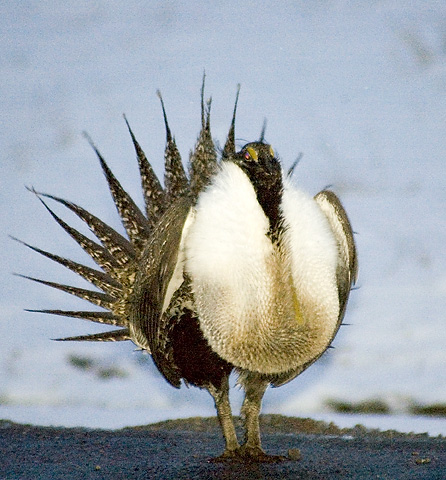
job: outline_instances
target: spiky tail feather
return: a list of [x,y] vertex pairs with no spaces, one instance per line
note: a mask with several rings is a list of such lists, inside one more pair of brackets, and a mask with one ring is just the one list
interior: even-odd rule
[[[190,154],[189,169],[189,178],[186,173],[174,138],[171,133],[163,100],[159,91],[157,92],[160,99],[166,131],[164,189],[160,182],[135,136],[125,116],[124,118],[136,152],[145,204],[145,215],[138,207],[113,174],[105,160],[88,135],[85,135],[97,156],[122,223],[127,234],[126,238],[82,207],[59,197],[32,190],[55,220],[89,255],[102,270],[97,270],[17,240],[25,246],[76,273],[96,287],[99,291],[85,289],[25,276],[28,279],[74,295],[104,309],[103,311],[75,311],[42,309],[30,311],[83,319],[103,324],[119,326],[121,329],[95,334],[64,338],[57,340],[88,341],[112,341],[135,340],[130,332],[129,319],[130,300],[137,271],[142,259],[145,246],[151,238],[151,234],[169,206],[182,197],[189,196],[195,199],[203,188],[208,184],[218,165],[216,152],[210,129],[210,100],[205,103],[204,98],[204,75],[201,93],[201,129],[194,151]],[[45,199],[55,201],[75,213],[90,229],[100,243],[93,241],[63,221],[47,204]],[[235,115],[239,90],[238,86],[237,94],[231,126],[222,157],[230,156],[235,150],[234,133]]]

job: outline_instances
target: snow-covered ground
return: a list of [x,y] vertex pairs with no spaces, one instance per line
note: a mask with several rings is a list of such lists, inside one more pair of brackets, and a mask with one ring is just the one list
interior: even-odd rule
[[[363,417],[369,425],[446,434],[446,418],[433,421],[407,416],[413,405],[446,404],[446,166],[446,3],[434,0],[414,2],[402,0],[294,2],[210,2],[70,0],[66,2],[3,2],[0,6],[0,226],[0,418],[43,424],[82,425],[110,428],[177,417],[214,414],[210,397],[195,389],[174,390],[163,381],[147,356],[135,351],[131,344],[59,344],[49,339],[98,331],[86,322],[23,312],[23,308],[86,308],[82,301],[11,275],[12,271],[82,286],[73,275],[8,238],[8,234],[45,249],[85,263],[86,257],[24,186],[32,186],[76,201],[119,229],[119,223],[94,154],[80,132],[87,130],[125,187],[140,199],[136,161],[121,115],[124,111],[158,173],[162,172],[164,130],[156,89],[162,89],[171,126],[184,159],[193,145],[199,129],[199,92],[202,74],[206,68],[207,93],[213,97],[212,118],[213,136],[222,143],[228,130],[237,83],[242,85],[236,134],[241,143],[258,137],[264,118],[268,118],[267,137],[287,168],[302,151],[303,156],[293,179],[312,194],[329,184],[341,197],[357,233],[360,264],[359,291],[353,291],[344,326],[327,355],[295,381],[266,393],[263,411],[338,420],[342,426],[360,420],[330,413],[329,401],[350,402],[381,400],[395,416]],[[240,404],[240,392],[234,392],[235,405]]]

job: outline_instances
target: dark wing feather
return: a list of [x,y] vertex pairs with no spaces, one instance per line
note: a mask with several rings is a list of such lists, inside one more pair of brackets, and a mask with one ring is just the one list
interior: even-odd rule
[[344,316],[347,303],[352,285],[356,282],[358,273],[358,267],[357,256],[353,233],[348,217],[339,199],[332,191],[325,190],[320,192],[314,197],[319,206],[327,218],[338,244],[339,258],[337,273],[337,282],[338,286],[340,307],[339,324],[341,323]]
[[166,349],[165,334],[169,331],[171,322],[175,322],[175,318],[168,315],[163,315],[163,306],[166,300],[166,293],[178,262],[180,242],[185,222],[191,207],[191,200],[187,197],[183,197],[174,204],[164,215],[143,255],[144,261],[135,283],[133,307],[130,313],[130,322],[133,336],[137,344],[151,352],[154,361],[161,372],[172,385],[179,387],[181,378],[176,368],[172,357]]

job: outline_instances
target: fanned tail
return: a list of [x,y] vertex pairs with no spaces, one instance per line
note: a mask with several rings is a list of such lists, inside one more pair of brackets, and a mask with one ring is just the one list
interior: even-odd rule
[[[208,185],[218,168],[217,155],[210,129],[210,118],[211,100],[204,101],[205,74],[203,77],[201,96],[201,129],[194,149],[190,154],[187,174],[170,128],[163,99],[158,90],[166,132],[164,189],[131,129],[128,119],[124,117],[137,157],[145,206],[144,214],[114,175],[103,157],[89,136],[85,135],[96,154],[106,179],[112,197],[127,235],[122,235],[83,207],[57,196],[30,189],[37,197],[57,223],[74,239],[100,268],[96,269],[38,248],[13,237],[16,241],[72,271],[91,284],[95,290],[68,285],[23,275],[27,279],[76,296],[102,309],[101,311],[45,309],[30,309],[26,311],[83,319],[107,325],[121,327],[120,329],[96,334],[63,338],[57,340],[70,341],[118,341],[131,340],[138,344],[142,343],[137,340],[141,335],[138,325],[130,325],[131,300],[136,276],[144,263],[144,252],[147,245],[154,238],[159,224],[168,218],[164,216],[171,206],[187,196],[193,204],[202,190]],[[89,228],[98,241],[93,240],[72,227],[51,209],[47,201],[56,202],[77,215]],[[240,87],[238,86],[232,121],[222,158],[231,156],[235,151],[234,128],[237,103]]]
[[[129,302],[139,259],[157,220],[156,215],[149,221],[140,210],[115,177],[97,148],[90,142],[98,157],[119,215],[129,238],[123,236],[97,217],[82,207],[59,197],[30,189],[38,198],[58,224],[79,244],[102,270],[97,270],[30,245],[24,242],[19,242],[76,273],[99,290],[92,290],[58,283],[27,276],[23,277],[35,282],[43,284],[81,298],[96,306],[101,307],[105,311],[75,311],[51,309],[33,309],[29,311],[83,319],[99,323],[124,327],[120,330],[76,337],[69,337],[65,340],[106,341],[118,341],[131,339],[128,316]],[[144,154],[128,126],[137,153],[146,203],[151,206],[146,211],[162,212],[165,207],[164,193]],[[100,243],[92,240],[62,220],[47,204],[46,199],[54,201],[76,214],[90,229]]]

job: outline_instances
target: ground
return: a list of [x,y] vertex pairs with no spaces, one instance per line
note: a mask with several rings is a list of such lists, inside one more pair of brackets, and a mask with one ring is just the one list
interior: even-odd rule
[[335,425],[311,420],[271,415],[266,415],[262,417],[263,446],[272,454],[287,454],[299,460],[290,460],[277,464],[247,464],[235,462],[213,463],[208,460],[222,452],[222,439],[215,419],[193,418],[113,431],[41,427],[17,424],[7,421],[0,421],[0,479],[11,480],[62,478],[67,479],[207,479],[374,479],[443,479],[446,454],[443,437],[432,438],[425,435],[402,434],[394,431],[383,432],[367,430],[360,426],[350,429],[339,429]]

